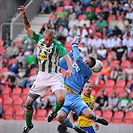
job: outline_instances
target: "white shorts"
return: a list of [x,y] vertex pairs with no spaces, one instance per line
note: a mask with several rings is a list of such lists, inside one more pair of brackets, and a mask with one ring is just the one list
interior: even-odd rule
[[53,93],[54,91],[55,93],[55,91],[60,89],[64,90],[65,89],[64,86],[64,82],[63,75],[60,73],[56,73],[52,74],[40,71],[39,70],[37,77],[30,90],[29,93],[36,94],[42,96],[44,96],[46,92],[50,87]]

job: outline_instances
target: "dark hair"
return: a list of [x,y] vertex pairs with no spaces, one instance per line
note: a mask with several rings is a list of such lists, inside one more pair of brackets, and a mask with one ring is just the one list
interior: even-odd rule
[[96,60],[92,57],[88,57],[91,59],[92,63],[90,66],[91,68],[95,66],[96,62]]

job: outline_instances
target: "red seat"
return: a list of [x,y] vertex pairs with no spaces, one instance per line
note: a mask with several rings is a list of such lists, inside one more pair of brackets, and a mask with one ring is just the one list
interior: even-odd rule
[[21,108],[20,108],[16,110],[14,116],[14,120],[23,120],[24,118],[24,110]]
[[79,21],[84,19],[86,15],[82,14],[83,15],[79,15],[78,19]]
[[56,9],[56,11],[57,13],[62,11],[63,7],[64,6],[58,6]]
[[101,110],[96,110],[94,111],[96,115],[101,117],[102,115],[102,114]]
[[14,88],[11,94],[11,96],[13,100],[21,96],[22,90],[21,88],[16,88],[18,87]]
[[133,112],[126,112],[124,119],[124,123],[129,124],[133,124]]
[[133,98],[133,89],[130,94],[130,98]]
[[125,88],[126,82],[125,80],[120,80],[116,81],[115,89],[120,89],[118,88],[122,89],[120,88]]
[[7,98],[3,99],[3,110],[5,110],[12,107],[12,104],[13,100],[9,97],[5,97]]
[[24,103],[28,95],[30,89],[28,88],[24,88],[21,96],[23,100]]
[[108,95],[109,98],[111,96],[113,91],[114,91],[113,88],[109,87],[105,87],[104,90],[105,94]]
[[30,76],[35,75],[37,73],[38,69],[39,68],[32,68],[30,71],[29,77]]
[[132,82],[133,84],[133,80],[129,80],[126,85],[126,88],[129,88],[131,84]]
[[91,94],[94,98],[96,95],[96,91],[94,90],[92,90]]
[[122,88],[118,88],[120,89],[116,89],[115,91],[119,98],[124,96],[124,89]]
[[0,47],[2,47],[4,42],[3,40],[0,40]]
[[13,102],[13,107],[16,111],[18,108],[22,108],[23,100],[24,99],[17,97],[19,98],[14,99]]
[[13,108],[9,108],[5,110],[4,113],[4,119],[7,120],[11,120],[13,117],[14,112]]
[[2,98],[4,99],[10,96],[11,92],[11,88],[7,87],[6,87],[2,89]]
[[11,65],[13,63],[15,63],[13,62],[17,59],[13,58],[8,60],[8,65]]
[[113,80],[107,80],[105,83],[105,87],[112,88],[113,89],[115,85],[115,81]]
[[125,61],[122,61],[121,66],[122,69],[128,68],[128,67],[131,63],[131,62],[127,60],[123,60]]
[[113,71],[116,67],[116,65],[120,63],[120,61],[118,60],[112,60],[110,64],[110,65]]
[[104,112],[102,117],[103,117],[109,122],[111,122],[113,114],[112,111],[106,111]]
[[113,118],[112,117],[112,122],[115,123],[119,124],[122,123],[124,115],[124,112],[122,111],[117,111],[119,112],[115,112]]
[[8,68],[6,67],[0,69],[0,73],[8,72]]
[[37,112],[35,118],[35,119],[40,121],[41,119],[41,121],[45,120],[45,118],[47,115],[47,111],[44,109],[41,109],[37,110]]

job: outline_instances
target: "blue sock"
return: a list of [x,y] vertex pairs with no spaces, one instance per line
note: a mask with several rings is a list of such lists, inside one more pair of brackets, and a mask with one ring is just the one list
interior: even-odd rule
[[73,122],[72,124],[68,118],[65,118],[64,122],[62,124],[67,127],[73,128]]

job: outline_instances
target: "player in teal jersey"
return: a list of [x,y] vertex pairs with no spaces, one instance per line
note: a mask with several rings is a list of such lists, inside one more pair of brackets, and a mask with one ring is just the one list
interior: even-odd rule
[[27,97],[25,108],[26,109],[25,113],[26,119],[26,125],[24,128],[23,133],[27,133],[33,128],[32,117],[33,113],[33,109],[32,105],[35,100],[40,96],[44,96],[46,91],[50,87],[55,95],[57,99],[56,101],[56,105],[54,109],[55,114],[62,106],[64,102],[64,81],[63,76],[60,72],[60,67],[58,66],[60,57],[64,57],[67,63],[68,67],[68,69],[66,73],[65,72],[65,77],[67,78],[71,75],[72,69],[72,63],[71,59],[68,55],[66,50],[62,44],[62,43],[54,39],[54,34],[52,30],[48,29],[45,31],[43,36],[33,31],[28,20],[24,6],[21,6],[17,9],[21,12],[23,20],[24,27],[30,35],[37,43],[37,55],[39,66],[39,70],[36,81],[34,82],[32,87],[31,88]]

